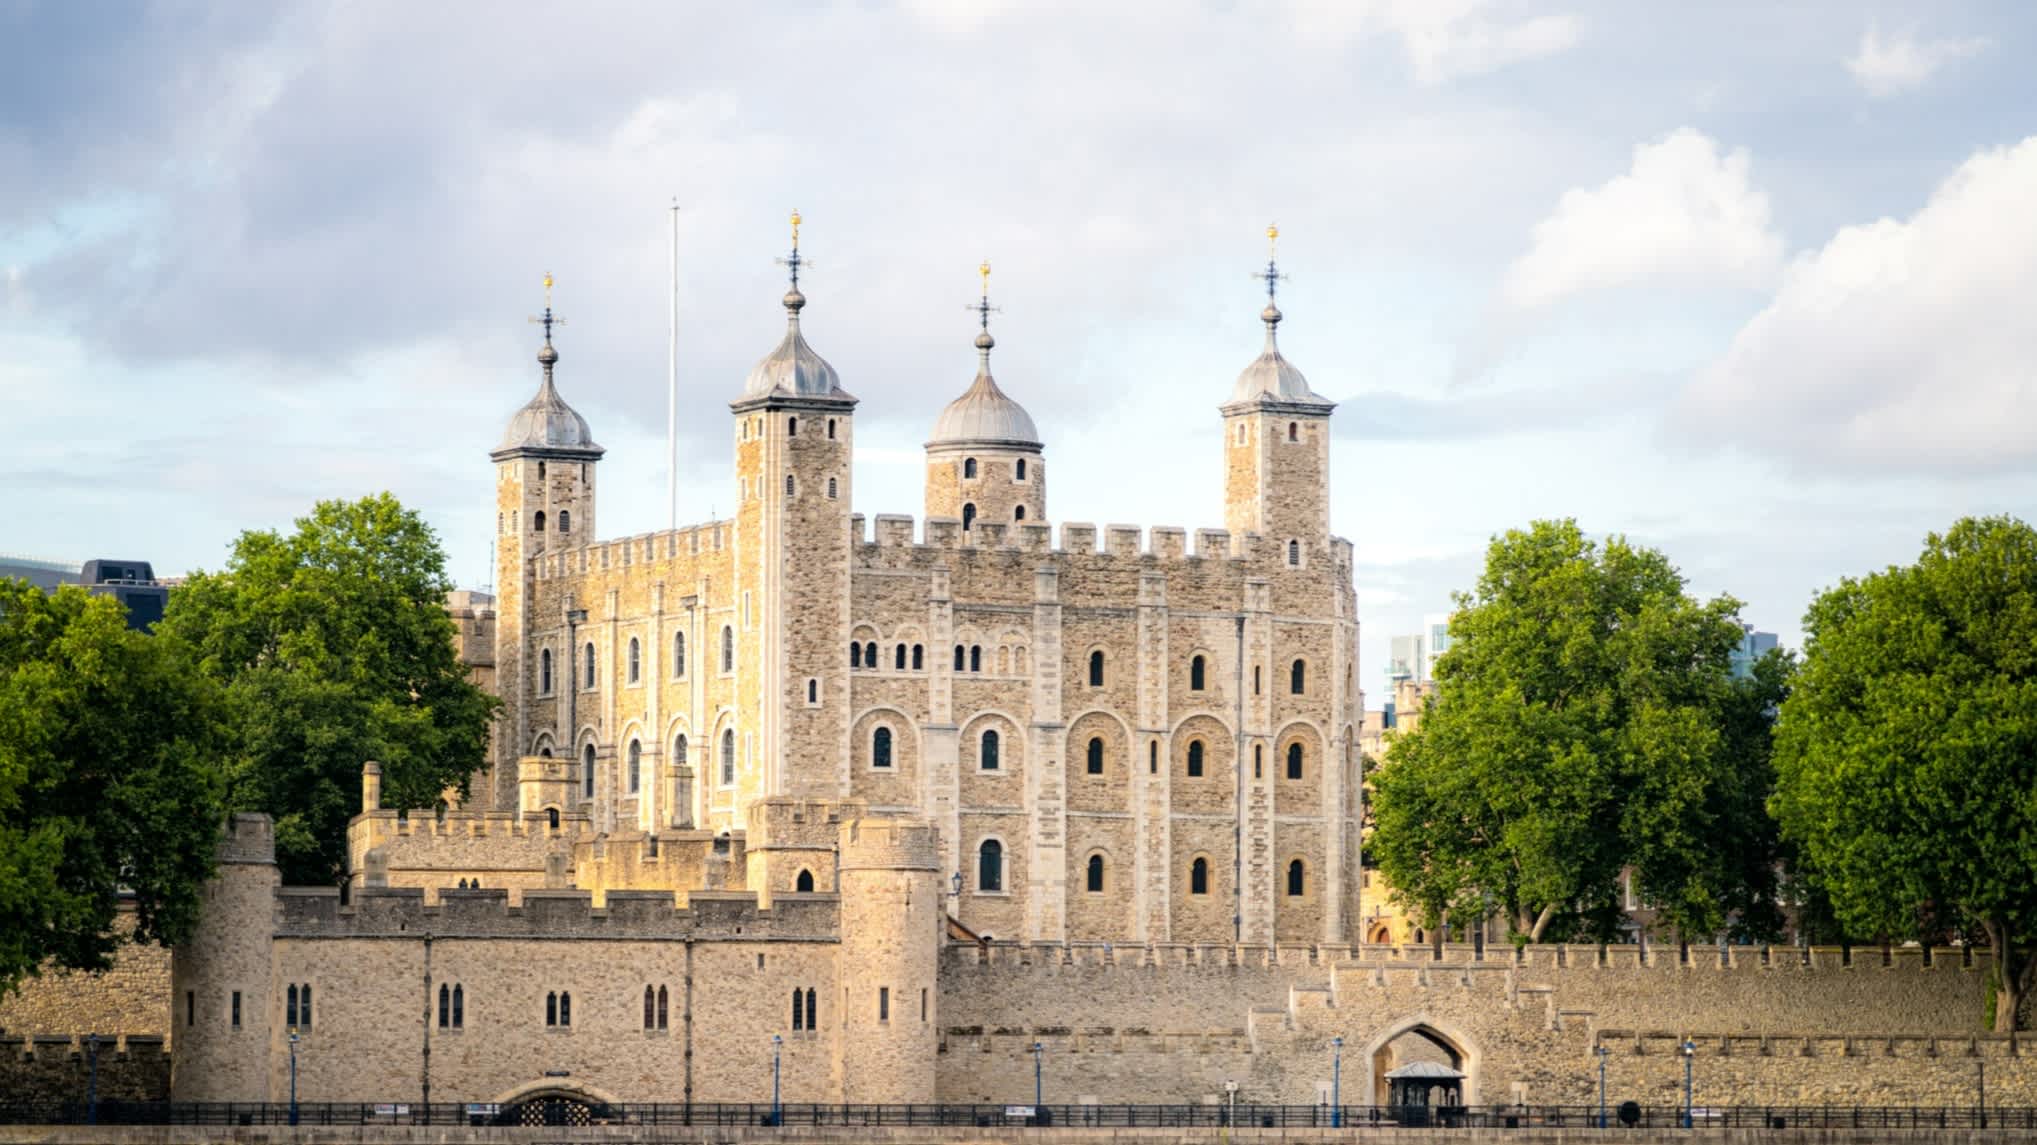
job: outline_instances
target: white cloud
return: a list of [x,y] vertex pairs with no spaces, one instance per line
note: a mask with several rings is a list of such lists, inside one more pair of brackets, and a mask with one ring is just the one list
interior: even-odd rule
[[2001,471],[2037,464],[2037,324],[2029,321],[2028,300],[2037,293],[2037,219],[2027,207],[2037,199],[2037,136],[1971,157],[1937,188],[1928,203],[1907,220],[1884,219],[1843,228],[1821,249],[1798,258],[1787,270],[1772,302],[1740,331],[1723,359],[1700,377],[1679,405],[1677,421],[1715,439],[1737,441],[1794,462],[1870,471]]
[[1682,128],[1658,142],[1636,147],[1631,170],[1595,188],[1575,188],[1563,194],[1553,214],[1534,226],[1531,248],[1508,269],[1501,292],[1508,303],[1523,308],[1547,305],[1572,294],[1655,278],[1760,287],[1770,282],[1783,257],[1783,239],[1772,229],[1767,196],[1749,183],[1749,154],[1743,149],[1722,155],[1717,142],[1692,128]]
[[1491,0],[1398,0],[1385,6],[1384,23],[1401,36],[1415,79],[1425,85],[1439,84],[1455,77],[1486,74],[1512,64],[1558,54],[1572,47],[1580,37],[1579,21],[1571,14],[1546,14],[1508,23],[1485,15]]
[[1845,61],[1846,68],[1870,95],[1882,99],[1921,86],[1945,63],[1972,56],[1985,49],[1989,42],[1984,38],[1955,38],[1921,41],[1912,27],[1885,38],[1878,26],[1871,24],[1864,33],[1857,54]]

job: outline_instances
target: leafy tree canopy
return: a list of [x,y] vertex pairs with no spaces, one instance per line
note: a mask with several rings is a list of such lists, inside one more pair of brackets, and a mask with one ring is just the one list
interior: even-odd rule
[[321,501],[289,536],[266,530],[242,533],[223,572],[196,574],[174,593],[160,630],[194,648],[204,673],[224,686],[229,720],[230,799],[236,809],[269,811],[276,819],[279,864],[292,882],[331,882],[343,874],[344,825],[358,809],[359,769],[370,758],[382,763],[385,801],[397,807],[430,807],[482,764],[494,699],[471,683],[454,647],[456,630],[443,605],[450,587],[437,537],[427,524],[387,493],[352,502]]
[[1962,519],[1943,535],[1930,535],[1917,563],[1843,581],[1814,601],[1805,620],[1806,656],[1794,690],[1781,709],[1776,734],[1777,788],[1771,805],[1786,837],[1803,848],[1842,922],[1857,932],[1919,938],[1958,929],[1983,932],[1994,951],[2001,979],[1995,1026],[2005,1030],[2033,983],[2029,946],[2037,940],[2037,531],[2017,519]]
[[[49,595],[24,580],[0,580],[0,993],[47,965],[78,969],[103,969],[124,940],[177,942],[195,922],[201,887],[211,871],[223,804],[214,738],[218,696],[188,670],[174,646],[129,630],[121,603],[68,585]],[[120,891],[131,891],[136,909],[132,931],[116,927]]]
[[1376,827],[1368,847],[1399,898],[1434,926],[1445,915],[1471,920],[1501,910],[1519,941],[1575,935],[1614,936],[1621,916],[1620,874],[1630,867],[1662,924],[1700,935],[1732,928],[1763,935],[1776,930],[1774,830],[1762,807],[1769,790],[1769,717],[1788,680],[1787,660],[1766,660],[1751,681],[1729,677],[1730,654],[1742,638],[1735,600],[1696,601],[1685,594],[1683,578],[1660,553],[1614,538],[1599,546],[1566,520],[1540,522],[1494,539],[1475,593],[1457,595],[1448,651],[1436,661],[1437,690],[1413,730],[1394,739],[1372,781]]

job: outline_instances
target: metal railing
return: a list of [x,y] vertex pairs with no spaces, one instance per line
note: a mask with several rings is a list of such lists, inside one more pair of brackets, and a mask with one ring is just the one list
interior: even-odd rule
[[464,1103],[229,1103],[98,1101],[0,1103],[0,1124],[190,1125],[195,1126],[533,1125],[537,1126],[624,1125],[692,1127],[980,1127],[1338,1129],[1359,1132],[1375,1127],[1631,1129],[1720,1128],[1787,1129],[1993,1129],[2037,1131],[2037,1108],[1915,1107],[1825,1105],[1700,1107],[1619,1105],[1515,1106],[1387,1106],[1155,1104],[1063,1105],[976,1104],[874,1105],[787,1103],[596,1103],[555,1095],[512,1104]]

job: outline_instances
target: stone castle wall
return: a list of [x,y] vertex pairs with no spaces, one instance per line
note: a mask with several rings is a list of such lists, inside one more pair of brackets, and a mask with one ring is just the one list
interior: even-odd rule
[[[23,981],[0,999],[0,1035],[11,1037],[68,1037],[96,1032],[107,1039],[120,1035],[152,1036],[161,1039],[168,1035],[171,951],[159,945],[127,943],[117,948],[111,968],[99,974],[49,970]],[[123,906],[116,920],[117,933],[132,934],[132,906]]]

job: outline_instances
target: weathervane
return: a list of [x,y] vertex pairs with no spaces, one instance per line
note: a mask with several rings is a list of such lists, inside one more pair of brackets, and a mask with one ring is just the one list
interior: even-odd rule
[[1265,231],[1269,246],[1269,259],[1263,271],[1255,272],[1254,277],[1265,281],[1270,307],[1274,302],[1278,282],[1286,280],[1287,276],[1278,271],[1276,259],[1277,243],[1279,232],[1277,225],[1270,224]]
[[543,315],[530,317],[528,321],[534,324],[540,324],[544,327],[545,345],[551,347],[551,334],[553,326],[567,324],[563,318],[555,318],[552,311],[551,292],[555,281],[548,270],[543,279],[545,294],[545,306]]
[[791,293],[797,294],[800,268],[813,265],[801,256],[799,249],[799,229],[803,219],[796,208],[790,215],[791,233],[791,251],[787,257],[774,260],[778,264],[789,268]]
[[977,269],[982,283],[979,302],[967,308],[978,313],[981,330],[975,341],[980,357],[980,372],[987,375],[989,371],[989,357],[991,348],[995,346],[995,340],[988,330],[988,320],[991,313],[1000,312],[1000,308],[990,305],[988,298],[988,281],[992,270],[986,258]]

